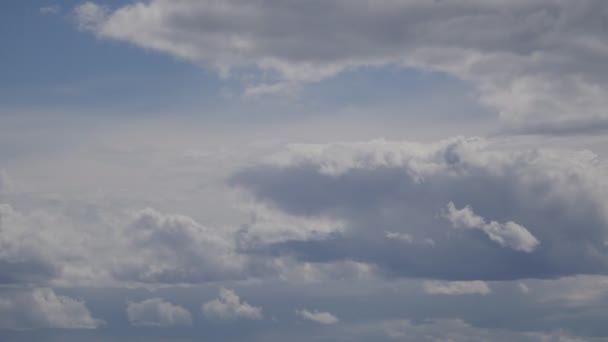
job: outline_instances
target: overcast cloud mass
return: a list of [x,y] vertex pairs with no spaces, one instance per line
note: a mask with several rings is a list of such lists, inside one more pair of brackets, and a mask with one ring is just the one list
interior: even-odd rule
[[34,0],[5,5],[1,15],[0,88],[0,341],[460,341],[608,342],[608,99],[608,2],[601,0],[483,0],[130,0],[58,1]]

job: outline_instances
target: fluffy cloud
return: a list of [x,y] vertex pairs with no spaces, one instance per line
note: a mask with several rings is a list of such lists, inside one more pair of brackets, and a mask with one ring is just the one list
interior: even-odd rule
[[495,221],[488,223],[481,217],[475,214],[471,208],[467,206],[462,209],[457,209],[451,201],[447,208],[446,218],[452,223],[455,228],[481,229],[489,238],[502,246],[525,252],[532,252],[539,244],[538,240],[524,227],[511,221],[501,224]]
[[487,2],[482,0],[431,1],[417,0],[405,1],[334,0],[330,1],[270,1],[154,0],[149,2],[138,1],[112,11],[88,1],[74,10],[80,27],[94,32],[98,37],[128,42],[144,48],[160,51],[195,63],[215,68],[223,74],[256,68],[264,75],[249,93],[272,92],[282,88],[292,89],[293,82],[317,81],[350,69],[366,66],[398,65],[447,73],[476,84],[481,102],[495,109],[506,122],[514,127],[547,133],[603,129],[607,127],[607,101],[604,95],[608,88],[608,77],[603,64],[608,52],[608,42],[604,22],[608,12],[608,6],[603,0],[586,0],[574,2],[556,0]]
[[205,317],[212,319],[230,320],[237,319],[247,319],[258,320],[263,318],[262,308],[258,307],[255,307],[241,300],[239,296],[234,291],[229,289],[221,288],[220,291],[220,298],[207,302],[202,305],[202,311]]
[[491,293],[491,289],[485,282],[481,281],[460,281],[448,282],[430,281],[426,281],[423,285],[424,291],[429,294],[452,295],[478,294],[482,295],[486,295]]
[[[377,141],[365,143],[342,143],[323,145],[295,145],[269,158],[267,163],[238,172],[231,182],[248,190],[259,199],[291,215],[306,217],[335,219],[344,222],[344,230],[324,237],[287,241],[254,248],[249,252],[276,255],[287,255],[309,262],[321,263],[349,260],[376,265],[385,275],[456,280],[501,280],[527,278],[548,278],[579,274],[606,274],[608,270],[608,250],[606,246],[608,221],[606,197],[605,169],[597,157],[587,151],[547,150],[511,150],[482,139],[455,138],[431,144],[423,144]],[[411,241],[433,241],[433,243],[411,243],[394,237],[409,237]],[[445,204],[451,202],[455,205],[447,215],[452,221],[446,219]],[[479,228],[475,229],[453,229],[453,225]]]
[[25,329],[48,328],[83,329],[93,329],[104,323],[101,321],[93,318],[83,302],[68,297],[57,295],[52,289],[44,288],[30,290],[4,290],[0,297],[0,329],[16,329],[21,330]]
[[304,319],[308,320],[322,324],[334,324],[339,322],[338,318],[332,314],[328,312],[311,311],[305,310],[296,310],[296,314]]
[[203,226],[188,216],[166,214],[150,209],[126,213],[112,209],[76,203],[64,203],[60,200],[56,200],[53,207],[38,206],[33,199],[35,209],[16,208],[0,201],[0,284],[50,286],[69,286],[143,284],[189,284],[231,279],[243,279],[275,271],[265,265],[263,261],[256,262],[238,253],[232,229],[224,231]]
[[124,232],[124,238],[127,242],[127,250],[128,259],[123,260],[114,270],[114,276],[123,280],[150,283],[196,283],[216,280],[241,278],[245,271],[244,258],[235,252],[233,244],[229,238],[221,236],[217,230],[210,229],[199,224],[190,217],[179,215],[166,215],[151,209],[145,209],[135,214],[133,221]]
[[164,327],[184,325],[192,325],[192,317],[189,311],[182,307],[165,301],[160,298],[152,298],[139,302],[129,302],[126,309],[128,318],[130,323],[135,326],[155,326]]
[[31,228],[37,223],[36,219],[22,214],[9,205],[0,203],[0,284],[37,284],[44,283],[58,276],[61,270],[61,266],[55,259],[50,250],[43,247],[47,243],[46,235]]

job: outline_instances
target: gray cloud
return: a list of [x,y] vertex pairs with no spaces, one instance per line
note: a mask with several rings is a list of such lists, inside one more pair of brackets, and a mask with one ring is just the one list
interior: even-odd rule
[[236,253],[232,242],[228,237],[224,237],[215,230],[210,229],[199,224],[190,217],[179,215],[166,215],[151,209],[146,209],[137,213],[128,228],[123,233],[129,249],[128,258],[124,260],[114,270],[114,274],[118,279],[148,283],[197,283],[217,280],[236,279],[242,279],[246,271],[246,261],[244,257]]
[[450,295],[456,295],[475,294],[486,295],[491,293],[491,289],[484,281],[458,281],[450,282],[430,281],[426,281],[423,285],[424,291],[429,294]]
[[313,311],[309,311],[304,309],[305,310],[296,310],[296,314],[304,319],[308,320],[322,324],[335,324],[339,322],[338,318],[332,314],[328,312]]
[[210,319],[230,320],[237,319],[247,319],[258,320],[263,318],[262,308],[253,306],[241,300],[239,296],[232,290],[224,288],[221,288],[219,298],[205,303],[202,306],[202,311],[205,316]]
[[0,329],[15,329],[19,330],[43,328],[86,329],[94,329],[104,323],[92,317],[89,311],[83,302],[72,298],[58,295],[51,289],[47,288],[39,288],[31,290],[5,290],[0,296]]
[[544,133],[578,131],[606,121],[608,75],[603,65],[608,52],[607,30],[604,23],[608,14],[608,6],[603,0],[583,0],[576,3],[556,0],[528,1],[519,0],[490,2],[478,0],[438,1],[375,1],[359,0],[307,1],[242,1],[156,0],[147,2],[136,2],[111,11],[90,1],[74,9],[80,27],[94,32],[98,37],[123,41],[217,69],[223,76],[255,67],[264,74],[247,94],[293,88],[293,83],[317,81],[347,70],[367,66],[398,65],[447,73],[477,85],[480,102],[496,110],[510,129]]
[[[492,147],[491,142],[478,139],[455,138],[433,144],[419,144],[378,141],[367,143],[316,145],[296,145],[273,157],[269,163],[241,171],[233,177],[232,182],[248,190],[259,199],[292,215],[311,217],[325,217],[345,222],[345,230],[321,237],[251,247],[250,252],[277,255],[290,255],[305,261],[320,263],[348,260],[373,264],[388,276],[435,278],[447,280],[501,280],[525,278],[549,278],[580,274],[606,274],[608,270],[606,188],[604,172],[595,156],[586,152],[537,150],[514,151]],[[454,229],[442,213],[445,204],[451,202],[457,207],[470,206],[476,210],[479,226],[491,225],[490,230],[476,229]],[[433,243],[415,243],[386,237],[386,232],[407,236],[414,241],[433,241]],[[498,222],[517,222],[517,227],[488,223],[485,219]]]
[[27,217],[14,210],[12,206],[0,203],[0,284],[39,284],[44,283],[58,276],[61,270],[61,265],[54,259],[54,255],[49,255],[49,251],[44,249],[45,243],[45,238],[30,228],[32,223]]
[[128,318],[130,323],[135,326],[155,326],[164,327],[186,325],[192,325],[192,317],[190,312],[186,309],[182,307],[163,300],[160,298],[151,298],[140,302],[129,302],[126,309]]

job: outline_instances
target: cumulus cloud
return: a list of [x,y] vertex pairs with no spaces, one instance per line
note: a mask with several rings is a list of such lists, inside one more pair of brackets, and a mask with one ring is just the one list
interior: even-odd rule
[[43,328],[86,329],[94,329],[104,323],[92,317],[84,302],[69,297],[57,295],[52,289],[46,288],[39,288],[32,290],[4,290],[0,295],[0,328],[21,330]]
[[110,11],[92,2],[87,2],[74,9],[80,27],[91,31],[101,38],[121,40],[148,49],[160,51],[198,64],[213,67],[224,75],[255,67],[264,75],[264,80],[250,90],[251,94],[267,93],[291,87],[295,83],[321,80],[343,71],[365,66],[395,65],[447,73],[476,85],[481,102],[496,110],[504,121],[512,127],[524,127],[530,131],[547,133],[575,131],[606,127],[608,75],[603,64],[608,52],[607,28],[602,24],[608,12],[608,6],[603,0],[583,0],[576,3],[558,0],[490,2],[479,0],[435,1],[374,1],[362,0],[302,1],[292,0],[278,3],[265,1],[155,0],[149,2],[137,1]]
[[221,288],[219,298],[205,303],[202,306],[202,311],[205,316],[210,319],[230,320],[239,319],[245,319],[258,320],[263,318],[262,308],[251,305],[241,300],[239,296],[232,290],[224,288]]
[[186,325],[192,325],[192,317],[190,312],[186,309],[178,305],[175,305],[160,298],[152,298],[139,302],[129,302],[126,309],[128,318],[130,323],[135,326],[153,326],[164,327]]
[[[250,253],[291,256],[306,262],[321,263],[349,260],[375,265],[384,275],[455,280],[500,280],[530,278],[549,278],[580,274],[606,274],[608,270],[608,250],[605,246],[607,221],[605,170],[596,156],[586,151],[550,150],[513,150],[479,138],[454,138],[430,144],[380,141],[318,145],[292,145],[261,164],[236,173],[230,182],[246,189],[260,201],[272,205],[290,215],[337,220],[345,224],[342,230],[325,236],[271,243],[251,249]],[[447,202],[453,204],[447,214],[439,215]],[[433,243],[407,243],[408,237]],[[459,227],[478,227],[474,229],[453,229],[454,224]],[[483,217],[495,219],[489,223]]]
[[502,246],[525,252],[532,252],[539,245],[539,241],[524,227],[515,223],[510,221],[504,224],[493,221],[487,223],[485,219],[475,214],[471,207],[467,206],[462,209],[457,209],[453,203],[449,202],[447,208],[447,212],[445,216],[452,224],[456,228],[480,229],[491,239]]
[[171,215],[163,214],[152,209],[146,209],[135,213],[132,221],[123,233],[128,249],[127,253],[128,259],[122,260],[113,271],[115,277],[122,280],[149,283],[197,283],[216,280],[235,279],[242,278],[245,273],[245,265],[244,258],[236,253],[233,243],[229,238],[221,235],[217,230],[213,230],[201,225],[189,217],[181,215]]
[[322,324],[334,324],[339,322],[338,318],[332,314],[328,312],[313,311],[303,310],[296,310],[296,314],[304,319],[308,320]]
[[64,202],[57,200],[54,208],[18,209],[9,204],[0,202],[0,284],[48,286],[67,286],[145,284],[149,285],[172,284],[189,284],[225,280],[245,279],[276,272],[262,260],[253,260],[238,252],[233,229],[224,231],[204,226],[187,216],[162,213],[152,209],[139,210],[125,213],[111,209]]
[[0,203],[0,284],[38,284],[45,283],[59,275],[61,270],[61,266],[52,253],[51,248],[45,249],[46,241],[46,235],[32,228],[37,223],[35,219],[16,211],[11,205]]
[[475,294],[486,295],[492,292],[487,283],[482,281],[459,281],[449,282],[429,281],[425,281],[423,285],[424,291],[429,294],[450,295],[458,295]]

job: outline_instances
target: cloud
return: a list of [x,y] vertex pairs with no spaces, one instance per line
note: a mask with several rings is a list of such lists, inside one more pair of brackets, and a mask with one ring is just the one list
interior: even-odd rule
[[543,133],[579,131],[599,125],[605,126],[608,119],[606,93],[608,86],[608,76],[603,63],[608,52],[607,28],[602,23],[608,10],[608,5],[602,0],[584,0],[575,3],[557,0],[488,2],[480,0],[435,1],[430,2],[422,0],[373,2],[365,0],[300,1],[292,0],[275,3],[262,0],[248,1],[153,0],[148,2],[138,1],[110,11],[88,1],[74,9],[80,27],[91,31],[100,38],[124,41],[146,49],[155,50],[217,70],[224,76],[253,68],[260,71],[260,85],[251,87],[251,94],[274,92],[294,83],[318,81],[345,71],[363,67],[393,65],[447,73],[477,86],[480,102],[496,110],[505,123],[513,129]]
[[[453,138],[435,143],[425,144],[380,141],[315,145],[291,145],[259,165],[237,172],[230,182],[247,190],[260,201],[291,215],[309,218],[335,220],[343,223],[343,229],[327,235],[254,246],[248,253],[278,256],[290,256],[306,262],[329,263],[348,260],[372,265],[387,277],[411,277],[447,280],[508,280],[528,278],[552,278],[580,274],[608,274],[607,226],[608,222],[606,171],[598,157],[586,151],[511,149],[480,138]],[[447,215],[452,221],[446,220],[444,206],[451,202],[455,205]],[[407,243],[405,236],[434,243]],[[453,229],[454,224],[460,227],[479,227],[474,229]]]
[[550,333],[522,332],[517,332],[501,330],[477,328],[459,319],[439,319],[428,322],[424,322],[419,324],[406,320],[400,321],[389,321],[382,325],[385,334],[395,340],[404,341],[503,341],[523,341],[538,342],[542,341],[581,342],[584,340],[571,336],[566,333],[558,331]]
[[202,305],[202,311],[205,317],[212,319],[228,320],[241,319],[245,319],[258,320],[263,318],[262,308],[252,306],[241,300],[237,294],[233,290],[222,288],[220,290],[220,298],[207,302]]
[[79,29],[84,30],[96,30],[100,28],[103,23],[107,18],[108,13],[108,9],[106,7],[98,5],[92,2],[88,1],[75,7],[74,12],[77,22]]
[[18,210],[11,205],[0,202],[0,284],[11,285],[60,286],[101,286],[184,284],[195,284],[225,280],[240,280],[276,273],[274,269],[263,260],[255,260],[238,252],[233,229],[223,230],[204,226],[187,216],[162,213],[149,208],[132,212],[113,209],[92,204],[70,203],[57,199],[50,207],[34,203],[24,206],[20,201],[22,208]]
[[482,230],[489,238],[502,246],[512,248],[519,251],[528,252],[534,251],[540,242],[524,227],[515,223],[510,221],[504,224],[493,221],[486,223],[484,219],[474,213],[471,207],[467,206],[462,209],[456,209],[455,204],[449,201],[445,216],[452,224],[455,228],[478,229]]
[[450,295],[458,295],[475,294],[486,295],[492,292],[490,288],[484,281],[459,281],[449,282],[429,281],[425,281],[423,285],[424,291],[429,294]]
[[129,302],[126,309],[128,318],[131,325],[138,326],[151,326],[166,327],[175,326],[192,325],[192,317],[190,312],[186,309],[180,306],[165,301],[160,298],[152,298],[139,302]]
[[0,203],[0,284],[43,284],[58,276],[61,271],[61,266],[49,249],[45,249],[46,236],[31,228],[36,224],[34,219],[17,211],[8,204]]
[[305,310],[296,310],[296,314],[304,319],[308,320],[322,324],[335,324],[339,322],[338,318],[332,314],[328,312],[311,311]]
[[0,297],[0,328],[21,330],[43,328],[86,329],[94,329],[104,323],[92,317],[84,302],[67,297],[58,295],[51,289],[47,288],[39,288],[32,290],[4,290]]
[[149,208],[135,213],[133,220],[123,234],[128,250],[122,252],[128,256],[117,265],[113,271],[115,277],[121,280],[148,283],[197,283],[217,280],[240,279],[246,276],[245,259],[235,252],[233,242],[227,237],[221,236],[218,231],[202,226],[190,217],[179,215],[166,215]]
[[61,9],[60,7],[56,5],[51,5],[53,6],[44,6],[39,9],[40,14],[45,15],[51,15],[60,13]]

